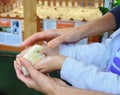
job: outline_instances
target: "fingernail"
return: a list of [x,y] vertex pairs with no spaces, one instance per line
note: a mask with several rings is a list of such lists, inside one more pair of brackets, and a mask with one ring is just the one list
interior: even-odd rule
[[37,69],[37,66],[34,65],[34,68]]
[[17,59],[19,60],[21,64],[23,64],[22,60],[23,59],[21,57]]
[[16,63],[16,60],[14,60],[14,63]]
[[53,48],[55,47],[55,44],[47,44],[48,47]]
[[16,57],[20,57],[19,53]]

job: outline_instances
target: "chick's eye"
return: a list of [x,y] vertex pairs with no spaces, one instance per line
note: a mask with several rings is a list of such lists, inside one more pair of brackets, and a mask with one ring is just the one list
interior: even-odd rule
[[41,52],[37,50],[36,52],[39,53]]

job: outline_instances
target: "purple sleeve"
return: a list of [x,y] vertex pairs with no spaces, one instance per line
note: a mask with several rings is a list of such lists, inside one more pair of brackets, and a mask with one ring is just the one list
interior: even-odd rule
[[114,15],[116,23],[116,28],[118,29],[120,26],[120,5],[116,7],[111,10],[110,12]]

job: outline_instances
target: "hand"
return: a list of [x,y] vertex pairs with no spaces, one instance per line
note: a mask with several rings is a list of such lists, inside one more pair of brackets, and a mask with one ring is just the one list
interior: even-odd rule
[[60,86],[65,87],[69,87],[66,83],[61,80],[56,78],[52,78],[43,74],[35,69],[34,68],[29,61],[25,60],[27,59],[20,58],[19,61],[27,70],[29,72],[30,76],[24,76],[24,74],[22,72],[18,63],[18,61],[17,59],[14,63],[14,67],[18,78],[19,79],[24,83],[30,88],[34,89],[43,93],[47,95],[55,95],[55,91],[59,90],[59,89]]
[[[57,47],[53,49],[53,48],[50,48],[45,45],[44,45],[42,47],[43,50],[42,51],[45,54],[46,57],[48,58],[45,58],[45,62],[48,62],[47,60],[49,60],[49,64],[48,65],[50,65],[50,68],[48,68],[49,66],[47,66],[47,64],[46,65],[42,65],[42,63],[44,63],[44,59],[41,64],[41,62],[39,62],[42,66],[41,70],[43,70],[46,69],[48,71],[51,70],[53,66],[54,67],[54,70],[57,70],[57,68],[56,67],[57,65],[59,66],[60,69],[60,65],[58,65],[57,63],[56,64],[51,64],[52,63],[54,62],[52,58],[52,55],[54,58],[57,58],[57,57],[54,57],[55,55],[59,55],[59,48]],[[26,52],[28,51],[29,48],[24,50],[21,53],[17,55],[16,59],[17,59],[17,63],[21,66],[21,63],[19,61],[20,58],[22,58]],[[40,68],[37,67],[37,69],[39,69],[40,70]],[[50,56],[50,57],[47,57],[47,56]],[[46,60],[46,59],[48,59]],[[59,59],[58,60],[59,60]],[[41,60],[40,60],[41,61]],[[62,61],[62,60],[61,60]],[[60,62],[59,62],[60,63]],[[51,65],[50,64],[51,64]],[[53,65],[54,65],[54,66]]]
[[72,27],[74,28],[59,29],[49,30],[41,32],[36,33],[24,41],[20,46],[21,47],[31,46],[32,45],[40,41],[47,41],[48,42],[48,46],[51,47],[55,47],[61,44],[62,43],[76,42],[80,40],[80,34],[78,34],[82,32],[79,32],[79,28],[77,27]]
[[16,56],[16,60],[18,64],[19,69],[23,68],[22,67],[21,63],[20,63],[19,59],[24,56],[24,54],[29,50],[27,49],[26,49],[22,51]]
[[35,69],[40,71],[41,72],[46,73],[54,71],[59,70],[61,69],[64,62],[66,58],[65,56],[49,56],[47,57],[46,57],[42,59],[36,64],[34,66]]
[[43,93],[46,95],[81,95],[85,94],[83,95],[88,95],[89,92],[89,95],[113,95],[111,94],[110,94],[99,92],[87,90],[80,89],[74,88],[68,85],[63,81],[59,79],[55,78],[52,78],[48,76],[43,74],[35,69],[34,68],[29,61],[28,61],[24,59],[22,57],[19,61],[27,70],[29,72],[30,76],[24,76],[24,75],[21,70],[19,66],[18,61],[17,61],[14,62],[14,66],[16,73],[16,74],[18,78],[19,79],[24,83],[30,88],[34,89]]
[[45,45],[42,46],[42,51],[45,55],[46,56],[52,56],[59,55],[59,47],[51,48]]
[[[42,53],[43,53],[47,56],[52,56],[59,55],[59,47],[51,48],[46,45],[41,45],[42,47]],[[23,57],[26,52],[27,52],[29,48],[27,46],[27,48],[20,52],[17,56],[18,57]]]

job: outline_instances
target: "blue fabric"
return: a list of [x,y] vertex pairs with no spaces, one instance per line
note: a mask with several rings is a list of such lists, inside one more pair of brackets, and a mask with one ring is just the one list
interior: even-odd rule
[[120,75],[120,47],[117,51],[116,55],[114,56],[113,63],[111,66],[110,71],[112,72]]
[[110,12],[114,15],[116,23],[116,28],[118,29],[120,26],[120,5],[116,6],[118,7],[113,8]]

